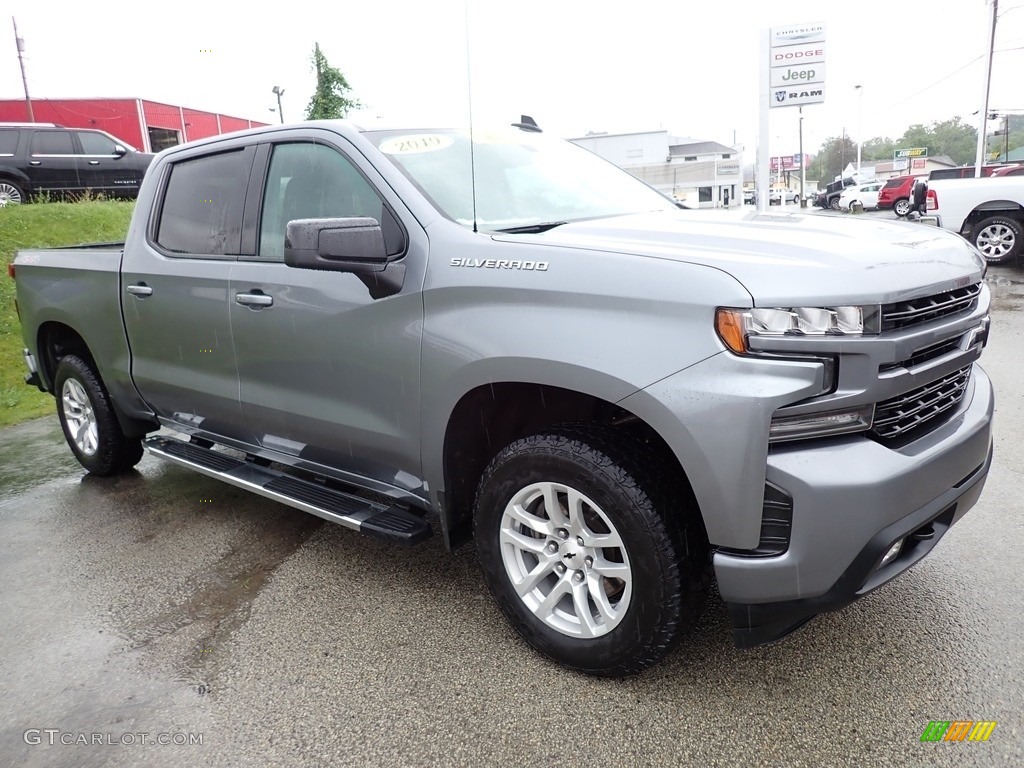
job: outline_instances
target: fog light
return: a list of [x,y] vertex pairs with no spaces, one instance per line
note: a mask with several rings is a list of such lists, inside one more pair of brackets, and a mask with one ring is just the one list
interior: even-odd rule
[[904,540],[901,539],[891,546],[882,559],[879,568],[883,567],[891,562],[900,554]]

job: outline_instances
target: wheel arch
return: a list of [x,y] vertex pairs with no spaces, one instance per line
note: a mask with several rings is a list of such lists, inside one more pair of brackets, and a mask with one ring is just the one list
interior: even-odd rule
[[985,219],[993,216],[1002,215],[1012,218],[1024,225],[1024,208],[1021,204],[1011,200],[993,200],[984,203],[974,208],[965,220],[965,226],[971,230],[976,224]]
[[473,504],[478,483],[491,459],[507,445],[520,438],[568,423],[598,425],[622,434],[623,440],[643,440],[680,482],[680,491],[690,497],[693,509],[700,515],[686,472],[664,438],[650,425],[609,398],[556,385],[509,381],[497,381],[479,385],[464,393],[452,409],[445,425],[442,456],[444,491],[438,494],[439,510],[446,546],[455,548],[471,538]]
[[[56,371],[61,359],[66,356],[72,354],[79,356],[88,363],[110,394],[110,389],[92,352],[82,335],[68,324],[53,319],[41,324],[36,333],[36,347],[40,378],[40,382],[45,390],[57,396],[54,386]],[[136,418],[126,414],[115,397],[111,393],[111,404],[123,432],[128,436],[140,436],[160,427],[156,422]]]

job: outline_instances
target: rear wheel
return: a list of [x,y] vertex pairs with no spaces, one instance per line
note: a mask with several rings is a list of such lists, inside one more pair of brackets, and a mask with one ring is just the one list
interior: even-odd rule
[[24,193],[20,186],[12,181],[5,179],[0,179],[0,207],[19,204],[24,201]]
[[1011,260],[1020,255],[1024,241],[1023,229],[1020,222],[1007,216],[994,216],[983,220],[973,227],[971,234],[971,240],[985,258],[988,263],[1003,263]]
[[695,509],[678,509],[679,500],[643,469],[657,464],[632,460],[629,452],[600,432],[575,427],[536,435],[513,442],[494,458],[480,482],[475,509],[475,535],[486,582],[504,614],[524,639],[538,651],[565,665],[590,674],[616,677],[636,673],[661,659],[696,620],[707,589],[706,546],[701,532],[674,517],[695,514]]
[[90,364],[76,355],[67,355],[61,359],[56,371],[55,386],[59,419],[68,444],[82,466],[91,473],[102,476],[117,474],[133,467],[141,460],[143,453],[141,439],[126,436],[121,429],[111,405],[108,393]]
[[840,202],[837,196],[830,201],[829,205],[832,210],[840,210]]
[[902,198],[895,201],[893,207],[894,213],[899,217],[905,217],[912,211],[912,205],[908,198]]

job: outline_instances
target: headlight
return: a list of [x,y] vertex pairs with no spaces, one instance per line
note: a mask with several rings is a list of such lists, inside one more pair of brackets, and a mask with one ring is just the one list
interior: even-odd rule
[[749,354],[748,337],[752,335],[763,336],[806,335],[860,335],[864,333],[864,309],[859,306],[831,307],[763,308],[745,309],[719,308],[716,313],[716,331],[728,348],[737,354]]

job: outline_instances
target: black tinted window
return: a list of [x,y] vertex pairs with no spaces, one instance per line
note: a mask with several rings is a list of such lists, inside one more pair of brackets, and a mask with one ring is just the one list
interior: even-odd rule
[[67,155],[74,154],[72,139],[70,132],[53,130],[55,131],[40,131],[33,134],[31,144],[31,154],[38,155]]
[[172,252],[202,255],[237,254],[240,248],[240,236],[244,199],[249,170],[249,159],[242,149],[180,162],[173,165],[166,190],[156,238],[159,245]]
[[108,137],[99,133],[88,131],[81,131],[76,133],[82,146],[83,153],[89,155],[114,155],[114,150],[115,142]]
[[19,134],[18,130],[0,130],[0,155],[12,155],[16,152]]

